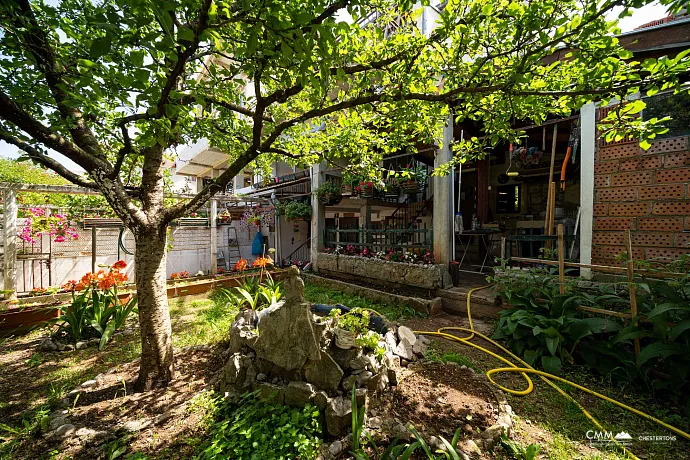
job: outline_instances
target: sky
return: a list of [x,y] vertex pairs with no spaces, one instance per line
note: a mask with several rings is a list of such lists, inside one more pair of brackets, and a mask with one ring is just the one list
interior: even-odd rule
[[[622,32],[627,32],[632,30],[641,25],[657,19],[660,19],[666,16],[666,9],[655,1],[635,11],[632,16],[624,18],[619,21],[619,26]],[[0,156],[11,158],[15,158],[19,157],[17,148],[0,140]],[[53,151],[50,156],[56,159],[73,171],[84,171],[79,166],[63,156]],[[351,16],[344,10],[336,16],[342,20],[351,21]],[[616,17],[620,10],[616,10],[609,14],[609,18],[612,19]]]

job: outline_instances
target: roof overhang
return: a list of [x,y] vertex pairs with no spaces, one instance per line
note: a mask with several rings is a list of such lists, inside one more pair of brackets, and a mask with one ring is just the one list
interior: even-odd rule
[[202,150],[193,157],[183,166],[177,169],[176,174],[181,175],[199,177],[207,174],[212,170],[223,170],[227,168],[228,156],[221,151],[215,148],[208,148],[203,150]]

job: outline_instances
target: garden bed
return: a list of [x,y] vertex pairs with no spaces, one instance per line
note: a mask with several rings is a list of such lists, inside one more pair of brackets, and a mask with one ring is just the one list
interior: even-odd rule
[[[0,337],[3,337],[24,332],[33,328],[39,327],[48,321],[59,316],[59,311],[55,306],[71,301],[72,293],[61,293],[52,295],[31,297],[22,300],[31,300],[32,304],[21,303],[0,314]],[[247,278],[253,278],[262,275],[258,270],[250,273],[224,276],[222,278],[205,276],[173,281],[168,280],[167,297],[172,298],[205,293],[218,288],[229,288],[241,286]],[[134,284],[125,286],[125,292],[121,292],[118,297],[122,303],[128,301],[133,292]],[[276,269],[263,273],[268,273],[277,281],[283,279],[285,270]]]
[[334,254],[318,253],[317,270],[328,275],[344,277],[354,277],[385,286],[409,286],[422,289],[435,289],[452,287],[452,280],[446,266],[433,264],[429,265],[395,262],[357,256],[347,256],[340,254]]
[[397,306],[402,305],[411,307],[416,311],[422,314],[429,315],[440,313],[441,309],[441,299],[437,297],[431,299],[395,294],[356,284],[307,273],[303,273],[303,277],[305,281],[311,284],[345,293],[362,297],[374,302],[378,302],[393,306]]

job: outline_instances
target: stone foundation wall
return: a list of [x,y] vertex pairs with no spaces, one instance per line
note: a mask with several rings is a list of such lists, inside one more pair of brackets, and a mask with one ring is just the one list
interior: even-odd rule
[[384,285],[395,284],[425,289],[435,289],[452,287],[452,280],[445,266],[439,265],[421,265],[387,261],[354,256],[350,256],[319,253],[317,262],[318,272],[328,274],[353,276],[365,281]]

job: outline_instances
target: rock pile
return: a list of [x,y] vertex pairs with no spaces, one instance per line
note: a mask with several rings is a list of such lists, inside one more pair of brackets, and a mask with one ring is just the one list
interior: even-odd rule
[[259,315],[253,310],[242,311],[236,317],[230,329],[230,347],[226,352],[227,362],[220,374],[220,391],[237,394],[256,390],[262,397],[278,403],[300,407],[310,403],[324,410],[327,430],[332,436],[343,436],[351,426],[351,391],[355,387],[359,406],[367,405],[369,395],[397,384],[397,371],[424,354],[429,339],[416,335],[408,328],[388,323],[385,335],[378,335],[378,351],[336,340],[334,318],[316,316],[303,298],[304,285],[296,267],[290,267],[285,284],[285,302],[281,305],[273,305]]

